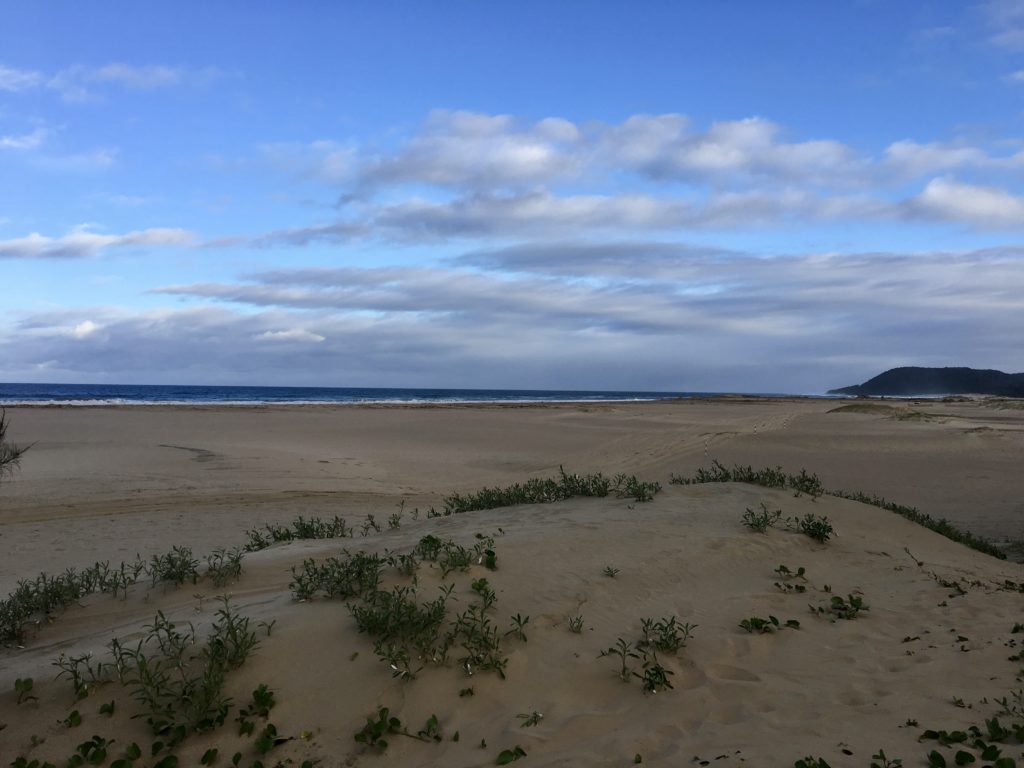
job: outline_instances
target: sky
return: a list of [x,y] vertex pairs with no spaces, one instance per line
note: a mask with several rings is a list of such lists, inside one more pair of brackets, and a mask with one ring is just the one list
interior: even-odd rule
[[883,0],[693,3],[601,0],[380,2],[0,2],[0,382],[211,384],[819,393],[861,381],[898,364],[1024,369],[1024,0],[890,2]]

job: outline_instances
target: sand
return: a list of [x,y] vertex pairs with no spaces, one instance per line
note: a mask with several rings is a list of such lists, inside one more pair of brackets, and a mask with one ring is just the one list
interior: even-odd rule
[[[882,509],[826,496],[817,499],[744,484],[669,485],[668,477],[719,460],[815,471],[827,487],[878,493],[994,538],[1021,539],[1024,480],[1018,472],[1024,412],[992,401],[897,404],[898,411],[833,412],[835,401],[734,399],[713,401],[517,408],[222,408],[8,409],[13,440],[36,443],[16,477],[0,486],[0,579],[6,593],[20,577],[189,545],[198,553],[243,542],[245,528],[302,514],[343,515],[358,527],[368,511],[382,521],[405,501],[402,527],[344,540],[294,542],[248,554],[241,579],[220,590],[205,580],[178,588],[135,586],[124,600],[92,595],[0,654],[0,759],[21,755],[62,762],[93,733],[117,739],[112,758],[133,740],[147,749],[153,740],[124,687],[112,682],[77,703],[66,680],[53,680],[58,654],[101,653],[111,638],[137,639],[158,610],[207,632],[222,593],[255,622],[276,623],[226,685],[236,704],[223,730],[191,736],[179,751],[183,765],[195,765],[205,750],[219,744],[222,764],[239,748],[246,766],[257,758],[250,739],[237,737],[233,718],[259,682],[272,686],[279,702],[269,717],[286,741],[263,761],[318,759],[321,765],[493,765],[501,750],[523,747],[526,765],[629,765],[640,754],[644,764],[788,766],[805,755],[821,755],[833,766],[866,766],[877,748],[916,766],[936,744],[917,741],[924,728],[956,730],[993,716],[1016,682],[1021,595],[1004,583],[1024,581],[1022,566],[967,549]],[[498,570],[477,565],[442,580],[439,568],[424,562],[416,575],[422,600],[433,599],[442,584],[454,584],[452,611],[463,611],[475,600],[471,580],[486,577],[497,595],[491,618],[505,633],[512,615],[530,616],[525,642],[511,635],[502,640],[507,680],[487,671],[468,677],[457,663],[424,669],[412,682],[393,678],[340,600],[297,601],[289,589],[290,568],[349,549],[406,553],[428,533],[472,547],[478,534],[494,536]],[[430,519],[423,513],[448,493],[554,474],[560,463],[575,471],[629,472],[664,485],[653,501],[584,498]],[[642,618],[670,617],[697,625],[685,649],[658,655],[675,689],[644,694],[639,679],[620,681],[615,660],[598,655],[618,640],[639,640]],[[438,744],[395,735],[382,755],[357,743],[352,736],[384,705],[415,733],[435,713],[444,737]],[[823,544],[778,526],[761,535],[743,526],[742,513],[763,503],[788,515],[824,515],[836,534]],[[870,607],[851,620],[829,621],[808,608],[857,595]],[[798,619],[801,628],[752,635],[738,626],[743,618]],[[775,586],[778,565],[806,568],[803,593],[788,593]],[[14,679],[32,676],[38,701],[15,705]],[[77,729],[58,724],[74,708],[84,719]],[[98,714],[100,704],[117,701],[113,718]],[[385,585],[410,583],[390,568]],[[583,632],[568,629],[572,615],[583,615]],[[517,715],[543,714],[533,728]]]

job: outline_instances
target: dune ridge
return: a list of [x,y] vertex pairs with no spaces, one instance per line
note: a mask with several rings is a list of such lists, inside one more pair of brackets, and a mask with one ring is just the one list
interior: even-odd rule
[[[1020,567],[979,554],[880,508],[829,497],[727,482],[667,486],[647,504],[630,497],[579,498],[412,520],[346,539],[296,540],[245,555],[241,578],[220,590],[203,581],[178,588],[131,588],[126,599],[95,595],[32,634],[25,648],[5,653],[0,670],[4,753],[65,757],[93,733],[116,737],[120,749],[133,740],[148,750],[154,739],[142,722],[128,718],[136,706],[117,682],[101,686],[77,702],[67,680],[51,680],[55,655],[100,654],[113,635],[136,642],[157,610],[177,623],[194,622],[199,638],[210,630],[222,591],[255,626],[260,645],[226,681],[237,711],[261,683],[270,686],[277,701],[267,721],[284,741],[262,757],[265,765],[316,760],[322,765],[493,765],[505,750],[526,752],[524,765],[628,765],[639,755],[645,764],[789,765],[806,755],[819,755],[834,765],[866,765],[877,748],[915,765],[935,745],[917,743],[924,729],[955,731],[997,714],[996,696],[1010,695],[1017,667],[1007,660],[1020,605]],[[299,602],[288,585],[304,562],[338,556],[343,548],[380,554],[412,552],[425,535],[470,547],[493,538],[496,570],[476,562],[443,578],[438,563],[421,562],[415,573],[417,595],[432,600],[442,586],[452,586],[452,602],[463,612],[480,597],[472,584],[484,577],[496,596],[489,614],[500,629],[505,678],[484,670],[469,676],[457,662],[427,666],[407,681],[375,657],[372,639],[359,631],[344,603],[321,595]],[[657,656],[673,688],[644,693],[640,678],[619,679],[619,660],[602,654],[622,640],[637,648],[644,618],[670,617],[695,626],[685,647]],[[252,738],[238,737],[232,722],[211,734],[190,734],[177,751],[183,765],[196,764],[215,745],[225,757],[242,750],[242,766],[260,759]],[[778,525],[758,534],[741,523],[745,509],[781,509],[786,516],[826,516],[836,533],[824,544]],[[414,736],[436,715],[441,741],[390,734],[384,751],[354,739],[383,706]],[[745,619],[773,616],[800,626],[750,634],[738,625]],[[850,620],[836,619],[831,598],[855,596],[867,607]],[[34,677],[36,701],[13,705],[14,678]],[[381,587],[408,586],[413,579],[388,566]],[[529,616],[524,640],[507,632],[513,615]],[[76,708],[84,722],[74,729],[56,723]],[[114,717],[98,715],[101,702],[116,701]],[[643,673],[642,659],[628,658],[630,670]],[[573,616],[583,616],[580,634],[568,626]],[[32,750],[32,734],[47,740]]]

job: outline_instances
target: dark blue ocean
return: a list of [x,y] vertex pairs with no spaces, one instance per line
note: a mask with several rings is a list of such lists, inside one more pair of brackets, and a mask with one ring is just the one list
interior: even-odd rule
[[97,406],[104,405],[177,404],[257,405],[262,404],[382,404],[477,403],[526,403],[647,401],[708,395],[715,393],[624,391],[533,390],[344,388],[296,387],[132,385],[50,384],[0,384],[0,405],[32,404]]

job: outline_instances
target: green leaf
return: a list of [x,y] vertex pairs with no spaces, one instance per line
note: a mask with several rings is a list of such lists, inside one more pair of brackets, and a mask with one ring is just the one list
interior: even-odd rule
[[970,764],[976,762],[976,757],[972,754],[963,750],[958,750],[955,755],[954,758],[956,765],[961,766]]
[[996,744],[991,744],[986,746],[985,747],[981,756],[983,760],[990,761],[998,760],[1001,754],[1001,750]]
[[214,764],[217,759],[219,752],[217,748],[209,748],[203,755],[200,761],[201,765],[210,766]]
[[929,768],[946,768],[947,764],[945,759],[941,754],[934,750],[927,755]]

